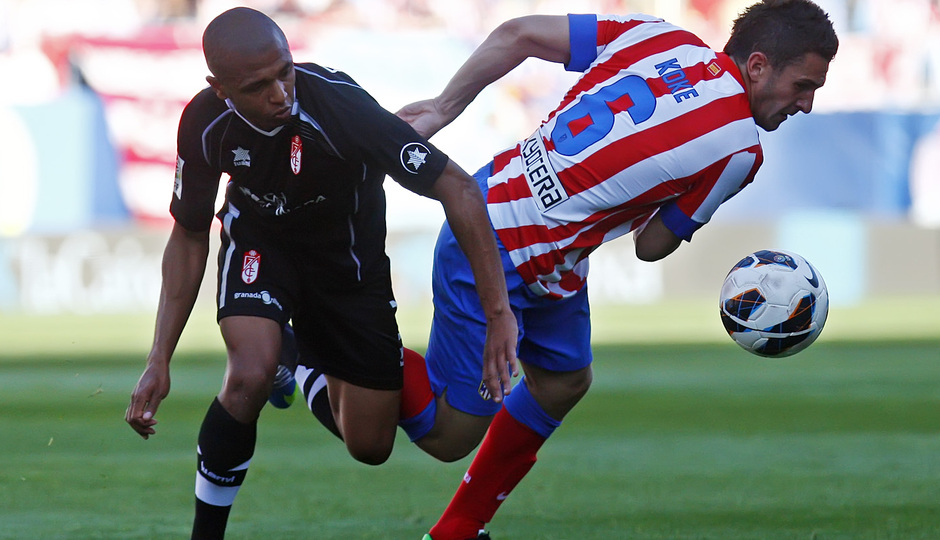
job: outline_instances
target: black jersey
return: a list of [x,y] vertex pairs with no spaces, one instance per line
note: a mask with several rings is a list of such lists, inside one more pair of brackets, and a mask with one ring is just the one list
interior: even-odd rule
[[213,218],[216,195],[222,172],[231,177],[225,193],[228,207],[237,209],[241,219],[271,232],[271,236],[302,257],[314,257],[326,266],[364,266],[384,258],[385,227],[385,198],[382,183],[387,173],[411,191],[426,192],[442,172],[449,158],[414,131],[406,122],[384,109],[346,74],[313,64],[296,64],[295,104],[291,122],[267,133],[243,120],[230,104],[218,98],[210,87],[197,94],[184,110],[179,127],[177,172],[170,212],[182,227],[196,231],[208,229]]

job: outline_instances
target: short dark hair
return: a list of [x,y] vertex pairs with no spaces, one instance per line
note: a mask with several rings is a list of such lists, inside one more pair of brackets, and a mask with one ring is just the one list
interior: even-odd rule
[[770,64],[776,67],[783,67],[798,60],[808,53],[816,53],[826,60],[831,62],[838,49],[838,39],[827,13],[810,0],[763,0],[745,9],[734,22],[730,37],[723,51],[739,62],[743,62],[754,52],[761,52],[766,55]]

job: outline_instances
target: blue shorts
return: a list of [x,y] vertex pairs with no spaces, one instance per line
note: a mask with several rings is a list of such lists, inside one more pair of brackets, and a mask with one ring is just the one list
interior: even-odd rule
[[[472,415],[487,416],[495,414],[502,405],[489,399],[482,382],[482,358],[486,333],[485,319],[469,263],[446,223],[441,230],[435,249],[432,281],[434,301],[434,314],[426,358],[431,385],[435,395],[440,396],[445,390],[448,405]],[[586,287],[573,296],[562,300],[554,300],[539,296],[530,290],[516,270],[505,249],[497,238],[507,283],[510,303],[519,325],[518,357],[522,362],[552,371],[566,372],[581,369],[591,364],[592,356],[590,345],[590,313]],[[489,165],[475,175],[485,195]]]

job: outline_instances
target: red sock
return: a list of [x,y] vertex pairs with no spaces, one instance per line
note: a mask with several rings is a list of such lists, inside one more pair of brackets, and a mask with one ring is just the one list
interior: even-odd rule
[[404,384],[400,407],[400,419],[406,419],[411,418],[424,410],[434,398],[427,372],[424,358],[418,353],[407,348],[403,348],[403,368]]
[[485,437],[462,482],[444,513],[429,533],[436,540],[464,540],[475,537],[480,529],[491,520],[501,503],[528,472],[536,461],[536,453],[546,440],[528,427],[520,423],[503,407],[494,418]]

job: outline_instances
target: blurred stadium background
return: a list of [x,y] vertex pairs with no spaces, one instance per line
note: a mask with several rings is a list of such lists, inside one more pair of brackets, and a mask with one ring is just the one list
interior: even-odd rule
[[[182,106],[205,85],[206,68],[198,45],[202,28],[213,16],[236,3],[270,12],[286,30],[298,60],[310,60],[349,72],[389,110],[438,92],[456,67],[495,25],[509,17],[530,13],[645,11],[658,14],[696,32],[715,48],[722,48],[733,17],[751,0],[630,0],[433,2],[429,0],[260,0],[244,2],[213,0],[0,0],[0,138],[0,314],[30,315],[152,313],[156,306],[162,250],[170,222],[167,212],[175,163],[175,131]],[[771,247],[793,249],[813,261],[829,283],[834,306],[854,306],[882,296],[940,296],[940,4],[935,0],[820,0],[836,25],[842,43],[825,88],[818,92],[813,114],[794,117],[776,132],[762,136],[767,159],[754,184],[724,207],[694,241],[662,264],[641,264],[633,258],[628,240],[601,250],[591,259],[594,305],[650,304],[681,298],[714,298],[724,272],[748,250]],[[483,165],[494,152],[527,135],[573,79],[556,66],[531,61],[486,92],[434,141],[469,171]],[[442,217],[437,203],[409,194],[389,180],[389,246],[401,305],[427,306],[431,245]],[[212,310],[211,272],[199,304]]]

